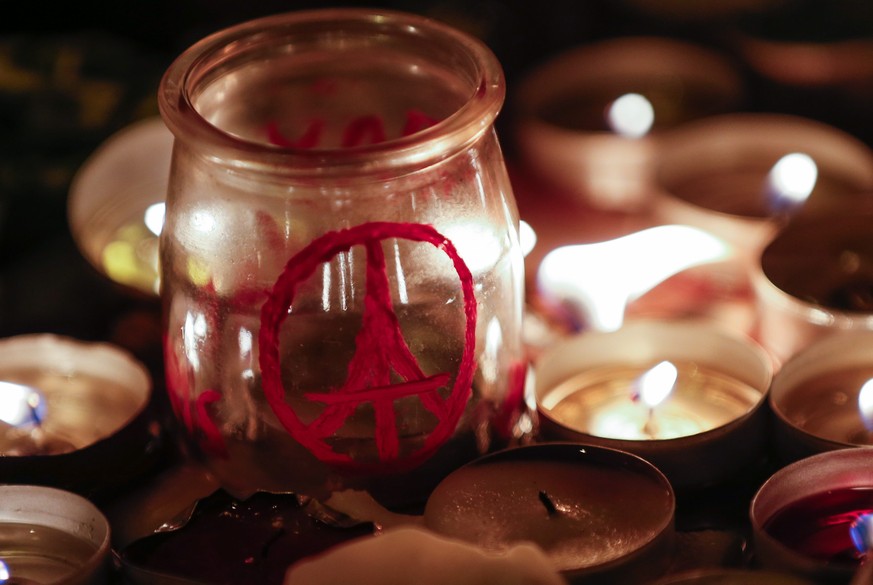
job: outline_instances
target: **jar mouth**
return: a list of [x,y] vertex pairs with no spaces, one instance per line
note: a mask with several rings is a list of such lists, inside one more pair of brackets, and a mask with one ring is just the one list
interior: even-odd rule
[[411,170],[448,158],[491,129],[505,98],[505,80],[498,60],[482,41],[447,25],[422,16],[400,12],[337,8],[293,12],[252,20],[214,33],[188,48],[169,66],[161,82],[158,99],[161,115],[177,141],[231,167],[286,173],[324,175]]

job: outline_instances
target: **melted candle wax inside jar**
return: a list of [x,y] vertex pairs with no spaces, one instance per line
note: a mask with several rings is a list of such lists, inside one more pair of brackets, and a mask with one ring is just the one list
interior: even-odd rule
[[764,530],[777,540],[802,555],[834,564],[858,564],[863,557],[857,545],[857,520],[864,515],[873,512],[873,487],[848,487],[827,491],[804,498],[787,506],[772,516],[764,525]]
[[671,439],[693,435],[724,425],[749,412],[760,399],[760,393],[744,383],[711,369],[689,362],[665,362],[647,370],[634,366],[608,366],[580,373],[555,388],[544,400],[544,406],[550,409],[553,417],[568,427],[597,437],[627,440]]

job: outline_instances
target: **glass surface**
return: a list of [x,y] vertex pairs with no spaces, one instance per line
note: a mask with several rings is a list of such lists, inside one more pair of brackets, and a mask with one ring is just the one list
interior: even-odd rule
[[523,435],[523,365],[520,335],[523,269],[516,208],[492,123],[505,97],[502,73],[491,52],[480,42],[437,22],[401,13],[328,10],[285,14],[240,25],[202,40],[177,59],[163,79],[160,96],[161,113],[176,138],[161,245],[168,388],[177,416],[196,454],[204,458],[229,491],[242,495],[258,490],[293,491],[320,497],[347,487],[366,488],[389,504],[419,500],[448,471],[482,452]]

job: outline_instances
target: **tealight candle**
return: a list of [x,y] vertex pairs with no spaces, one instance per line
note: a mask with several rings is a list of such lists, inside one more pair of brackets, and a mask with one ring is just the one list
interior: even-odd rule
[[428,499],[424,513],[425,526],[443,535],[474,543],[488,550],[501,550],[528,540],[543,549],[555,568],[574,583],[598,582],[627,583],[654,576],[665,569],[673,545],[675,500],[671,486],[664,476],[649,463],[629,453],[601,447],[571,443],[549,443],[509,449],[483,457],[451,473],[437,486]]
[[[764,439],[764,415],[763,406],[772,375],[771,364],[765,352],[753,342],[700,323],[662,322],[639,320],[612,332],[587,332],[552,346],[535,364],[537,402],[541,420],[541,436],[548,440],[575,440],[627,450],[645,458],[661,469],[677,489],[703,486],[726,479],[758,458]],[[670,396],[652,396],[661,392]]]
[[743,93],[742,79],[727,60],[703,47],[675,40],[650,37],[625,37],[590,44],[564,53],[544,64],[523,80],[517,96],[518,110],[516,141],[524,161],[540,175],[597,208],[629,210],[642,208],[648,204],[651,168],[656,154],[656,136],[663,130],[693,119],[730,110],[741,101]]
[[813,343],[787,361],[776,374],[770,391],[769,400],[774,416],[774,440],[777,451],[784,460],[791,461],[827,450],[873,444],[873,343],[873,331],[846,331],[837,333]]
[[816,121],[790,115],[734,113],[711,117],[672,129],[662,136],[660,154],[654,172],[654,212],[658,221],[668,224],[686,224],[705,230],[728,243],[732,250],[732,261],[694,270],[699,277],[717,281],[726,289],[743,293],[749,289],[749,275],[758,261],[761,250],[773,238],[788,216],[802,208],[809,212],[843,206],[852,197],[873,187],[873,152],[859,140],[838,129]]
[[6,575],[2,583],[37,584],[61,583],[65,585],[98,585],[109,581],[108,561],[110,546],[110,525],[97,507],[85,498],[69,492],[48,487],[24,485],[0,485],[0,571]]
[[84,162],[72,181],[68,201],[68,217],[72,235],[83,255],[98,271],[117,283],[150,296],[157,296],[159,284],[158,239],[163,226],[165,198],[170,169],[173,136],[158,116],[142,120],[122,129],[110,137]]
[[870,227],[873,216],[869,203],[859,200],[857,205],[842,210],[795,219],[762,251],[757,268],[752,274],[752,283],[758,307],[757,337],[765,348],[781,363],[816,340],[839,331],[873,329],[873,234]]
[[790,571],[822,583],[845,583],[858,566],[861,556],[852,540],[852,524],[859,516],[873,510],[873,449],[844,449],[817,454],[792,463],[773,474],[760,488],[751,502],[750,515],[757,559],[764,568]]
[[151,377],[145,367],[125,351],[111,344],[86,342],[49,334],[18,335],[0,340],[0,473],[6,483],[37,483],[83,492],[90,492],[134,476],[134,467],[142,466],[149,458],[146,444],[158,438],[150,427],[147,411],[152,389]]

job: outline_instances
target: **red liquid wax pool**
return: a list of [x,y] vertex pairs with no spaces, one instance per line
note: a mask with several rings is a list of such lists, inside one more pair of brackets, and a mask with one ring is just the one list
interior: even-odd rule
[[858,487],[830,490],[804,498],[787,506],[773,515],[764,525],[764,531],[788,547],[805,556],[834,564],[855,564],[860,561],[861,555],[853,543],[850,532],[850,526],[862,514],[873,512],[873,487]]

